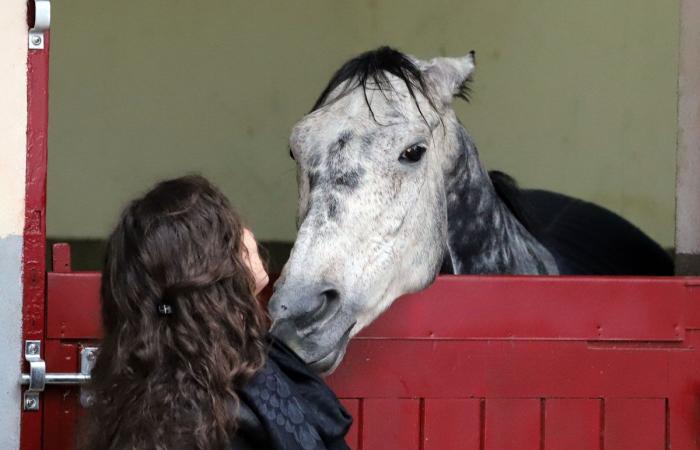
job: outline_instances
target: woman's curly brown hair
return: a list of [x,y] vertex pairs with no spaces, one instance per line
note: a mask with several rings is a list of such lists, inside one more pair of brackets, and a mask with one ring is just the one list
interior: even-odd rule
[[243,226],[224,195],[201,176],[189,176],[159,183],[145,196],[130,203],[108,241],[101,291],[104,336],[90,383],[97,402],[88,411],[82,434],[82,448],[88,450],[123,449],[225,449],[235,430],[238,399],[235,389],[248,380],[264,363],[266,351],[264,311],[254,297],[254,281],[246,263],[247,254],[242,243]]

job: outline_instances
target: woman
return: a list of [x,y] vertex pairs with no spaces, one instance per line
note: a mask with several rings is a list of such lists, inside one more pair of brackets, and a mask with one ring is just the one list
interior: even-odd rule
[[91,378],[97,402],[89,409],[81,441],[83,449],[184,449],[348,449],[343,439],[351,420],[332,392],[287,347],[266,336],[266,317],[255,296],[268,281],[251,233],[245,230],[223,194],[202,177],[192,176],[161,182],[143,197],[128,204],[108,242],[101,292],[104,339]]

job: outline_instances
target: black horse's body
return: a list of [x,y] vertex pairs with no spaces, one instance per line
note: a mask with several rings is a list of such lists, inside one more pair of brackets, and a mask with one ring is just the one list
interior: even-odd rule
[[519,189],[510,177],[500,172],[490,172],[490,176],[499,197],[531,234],[551,252],[562,275],[657,275],[670,276],[674,274],[673,260],[668,252],[633,224],[616,214],[598,205],[561,194],[543,190]]

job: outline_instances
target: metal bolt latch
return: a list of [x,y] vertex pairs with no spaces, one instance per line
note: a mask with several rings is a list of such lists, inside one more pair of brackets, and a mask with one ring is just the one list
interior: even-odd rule
[[[41,342],[36,340],[27,340],[25,344],[25,359],[29,364],[29,373],[21,375],[21,384],[28,386],[23,399],[23,407],[25,411],[37,411],[40,407],[40,393],[44,391],[46,385],[82,385],[90,380],[90,373],[96,360],[97,347],[84,347],[80,353],[80,373],[46,373],[45,361],[41,357]],[[90,406],[94,401],[92,393],[87,389],[81,387],[80,398],[81,404],[85,407]]]

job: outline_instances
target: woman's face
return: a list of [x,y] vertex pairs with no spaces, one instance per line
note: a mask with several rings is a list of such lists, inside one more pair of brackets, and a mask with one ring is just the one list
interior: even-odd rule
[[243,234],[243,244],[247,252],[247,261],[249,269],[254,276],[255,284],[255,295],[259,294],[269,282],[269,277],[266,271],[259,254],[257,243],[253,234],[249,229],[245,228]]

